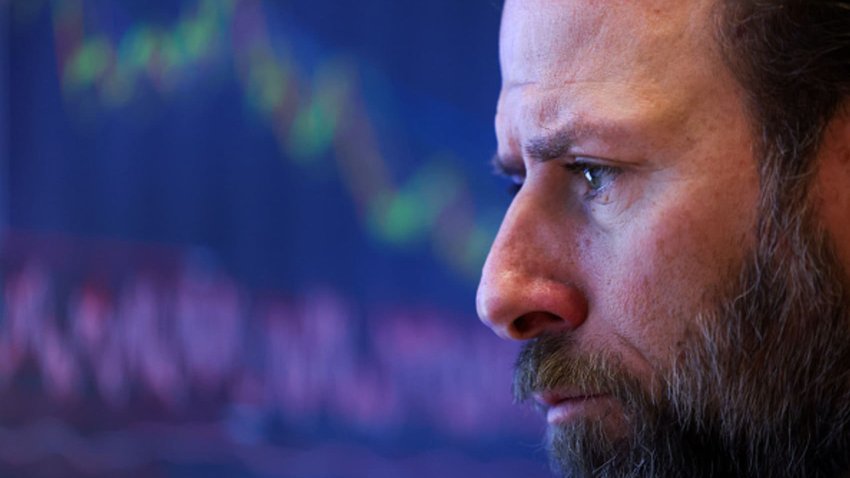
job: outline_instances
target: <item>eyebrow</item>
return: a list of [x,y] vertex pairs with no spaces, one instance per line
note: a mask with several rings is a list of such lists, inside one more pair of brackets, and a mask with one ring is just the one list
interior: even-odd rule
[[490,163],[491,165],[492,171],[495,175],[507,177],[518,176],[522,176],[525,168],[518,168],[511,165],[518,164],[522,164],[522,158],[517,156],[505,156],[495,153],[491,159]]
[[[533,160],[542,163],[562,158],[569,153],[579,139],[583,137],[611,138],[621,136],[625,133],[622,125],[602,123],[592,123],[580,120],[568,126],[539,137],[533,138],[524,146],[524,155]],[[523,156],[514,154],[510,155],[501,155],[497,154],[490,160],[495,173],[506,176],[524,175],[524,167],[514,166],[524,164]]]
[[[530,140],[525,148],[525,155],[534,160],[541,163],[561,158],[571,149],[575,142],[575,129],[570,128],[557,131],[551,134]],[[504,176],[522,175],[525,167],[518,167],[513,165],[524,164],[523,157],[519,155],[501,155],[497,153],[492,157],[491,164],[495,173]]]
[[525,149],[525,153],[531,158],[539,162],[546,162],[563,157],[573,146],[576,140],[576,130],[571,128],[557,131],[546,136],[531,139]]

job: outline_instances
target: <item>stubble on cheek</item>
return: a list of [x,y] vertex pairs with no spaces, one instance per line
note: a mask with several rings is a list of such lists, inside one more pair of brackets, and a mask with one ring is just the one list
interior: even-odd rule
[[[650,376],[658,377],[671,367],[681,349],[684,337],[692,331],[696,319],[703,311],[714,311],[719,301],[726,298],[728,289],[738,275],[754,242],[753,234],[736,229],[746,226],[746,222],[722,224],[710,221],[714,209],[702,210],[671,207],[656,213],[648,225],[632,232],[618,250],[631,252],[613,263],[620,264],[614,271],[618,277],[608,281],[608,305],[601,303],[603,320],[608,321],[612,332],[621,338],[619,345],[624,349],[629,349],[642,360]],[[719,230],[730,231],[724,234],[718,234]]]

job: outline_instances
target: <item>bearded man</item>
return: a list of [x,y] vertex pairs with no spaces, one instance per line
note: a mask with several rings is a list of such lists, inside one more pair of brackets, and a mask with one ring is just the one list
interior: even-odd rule
[[549,446],[555,467],[565,476],[656,477],[850,477],[850,109],[850,2],[811,0],[505,0],[500,43],[503,84],[496,117],[497,169],[515,182],[516,193],[484,267],[476,304],[481,319],[501,337],[526,341],[517,364],[514,388],[519,401],[533,401],[547,413]]

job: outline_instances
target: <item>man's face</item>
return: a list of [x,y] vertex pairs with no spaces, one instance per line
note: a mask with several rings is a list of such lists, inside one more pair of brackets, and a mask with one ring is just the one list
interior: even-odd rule
[[738,90],[713,51],[707,2],[602,2],[591,0],[509,0],[505,6],[501,39],[503,82],[496,120],[499,166],[522,182],[488,258],[478,294],[479,314],[499,335],[526,340],[545,330],[570,331],[580,348],[617,351],[634,374],[651,381],[655,369],[669,363],[686,323],[681,314],[691,314],[707,303],[706,293],[739,264],[746,248],[751,245],[759,185],[748,127]]
[[[734,83],[712,50],[708,2],[601,2],[593,0],[510,0],[505,4],[501,40],[503,83],[496,120],[499,166],[522,182],[485,265],[477,299],[480,317],[501,336],[527,340],[544,332],[569,333],[577,348],[588,353],[600,351],[617,354],[628,371],[650,387],[659,369],[670,366],[689,319],[710,303],[709,293],[734,270],[753,241],[752,234],[759,186],[745,114]],[[576,415],[603,408],[590,399],[574,407]]]
[[[533,339],[518,363],[517,386],[520,398],[534,398],[546,409],[554,454],[566,473],[597,468],[617,454],[648,462],[662,447],[688,455],[683,443],[732,459],[755,440],[753,428],[788,430],[786,417],[759,415],[760,403],[749,404],[749,396],[776,401],[776,407],[801,405],[786,390],[802,383],[760,385],[736,379],[787,371],[770,363],[750,364],[738,345],[753,345],[754,354],[787,346],[801,350],[831,346],[803,333],[794,338],[770,328],[770,320],[748,321],[771,317],[770,304],[751,304],[747,300],[769,302],[774,292],[756,275],[770,266],[760,264],[756,226],[760,187],[753,142],[740,90],[719,57],[713,30],[713,1],[506,0],[500,46],[503,82],[497,113],[498,167],[521,183],[485,265],[477,299],[479,315],[499,336],[523,340]],[[818,310],[838,317],[834,296]],[[831,263],[830,251],[816,250],[818,259]],[[788,309],[799,311],[796,295]],[[657,468],[643,470],[649,477],[660,472]],[[696,457],[689,465],[710,465]],[[741,470],[714,464],[714,470]],[[795,377],[808,387],[809,376]],[[769,436],[757,442],[768,449]],[[812,370],[831,366],[819,363]]]

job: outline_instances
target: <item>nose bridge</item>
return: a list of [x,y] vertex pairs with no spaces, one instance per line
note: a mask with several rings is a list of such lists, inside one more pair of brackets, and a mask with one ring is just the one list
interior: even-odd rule
[[575,285],[576,273],[573,260],[575,231],[570,230],[569,219],[565,217],[552,217],[554,213],[543,198],[523,189],[508,210],[484,266],[477,296],[477,308],[481,320],[503,338],[528,339],[546,331],[550,332],[580,326],[587,313],[587,304],[583,294]]
[[485,266],[485,272],[493,272],[497,275],[520,275],[528,277],[535,274],[525,272],[526,269],[536,270],[535,261],[541,260],[546,253],[545,245],[536,243],[543,241],[544,231],[547,222],[541,209],[535,205],[533,197],[522,191],[513,202],[506,213],[490,251]]

